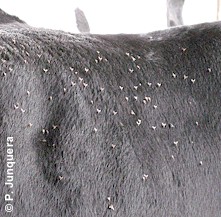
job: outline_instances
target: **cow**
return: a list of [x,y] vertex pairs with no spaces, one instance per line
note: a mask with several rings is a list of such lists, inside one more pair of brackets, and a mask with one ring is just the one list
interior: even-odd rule
[[184,0],[167,0],[167,25],[168,27],[172,27],[180,25],[183,25],[182,11],[183,11]]
[[23,217],[95,217],[99,216],[110,217],[162,217],[166,216],[187,217],[221,217],[220,201],[221,197],[221,86],[221,23],[217,22],[178,27],[146,34],[126,34],[112,35],[74,34],[25,26],[17,29],[12,22],[7,25],[0,25],[0,47],[1,51],[0,77],[0,194],[0,216]]
[[20,25],[23,24],[27,24],[22,20],[18,18],[18,17],[7,14],[6,12],[1,9],[0,10],[0,23],[1,25],[4,24],[6,25],[10,23],[10,24],[14,23],[15,25],[15,23]]
[[81,9],[77,8],[75,10],[75,14],[77,27],[80,33],[90,33],[90,29],[89,24],[86,17],[84,13]]

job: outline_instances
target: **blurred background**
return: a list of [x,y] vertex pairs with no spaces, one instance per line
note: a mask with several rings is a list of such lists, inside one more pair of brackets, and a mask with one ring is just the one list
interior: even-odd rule
[[[138,0],[134,1],[126,0],[35,0],[5,0],[0,2],[0,8],[9,14],[17,16],[28,24],[35,27],[40,27],[67,31],[75,33],[79,33],[76,23],[75,13],[75,9],[78,8],[82,11],[86,17],[89,24],[91,33],[144,33],[156,30],[167,28],[167,4],[166,0]],[[220,8],[221,0],[185,0],[183,8],[183,23],[187,25],[192,24],[215,21],[221,19]]]

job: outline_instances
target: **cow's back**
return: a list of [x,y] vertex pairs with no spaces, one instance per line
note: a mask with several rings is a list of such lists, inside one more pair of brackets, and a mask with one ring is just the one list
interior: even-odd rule
[[[0,108],[1,142],[1,196],[6,194],[11,190],[5,183],[7,159],[6,155],[7,145],[7,137],[13,137],[13,147],[15,160],[13,186],[14,195],[13,200],[14,210],[12,216],[49,216],[116,216],[120,217],[149,216],[187,216],[218,217],[221,213],[220,201],[221,193],[220,177],[221,173],[220,131],[221,127],[221,59],[221,32],[220,23],[178,28],[144,35],[74,35],[53,31],[30,29],[32,28],[10,31],[3,28],[0,35],[1,57]],[[7,204],[2,196],[0,204]],[[4,205],[0,211],[4,213]]]

